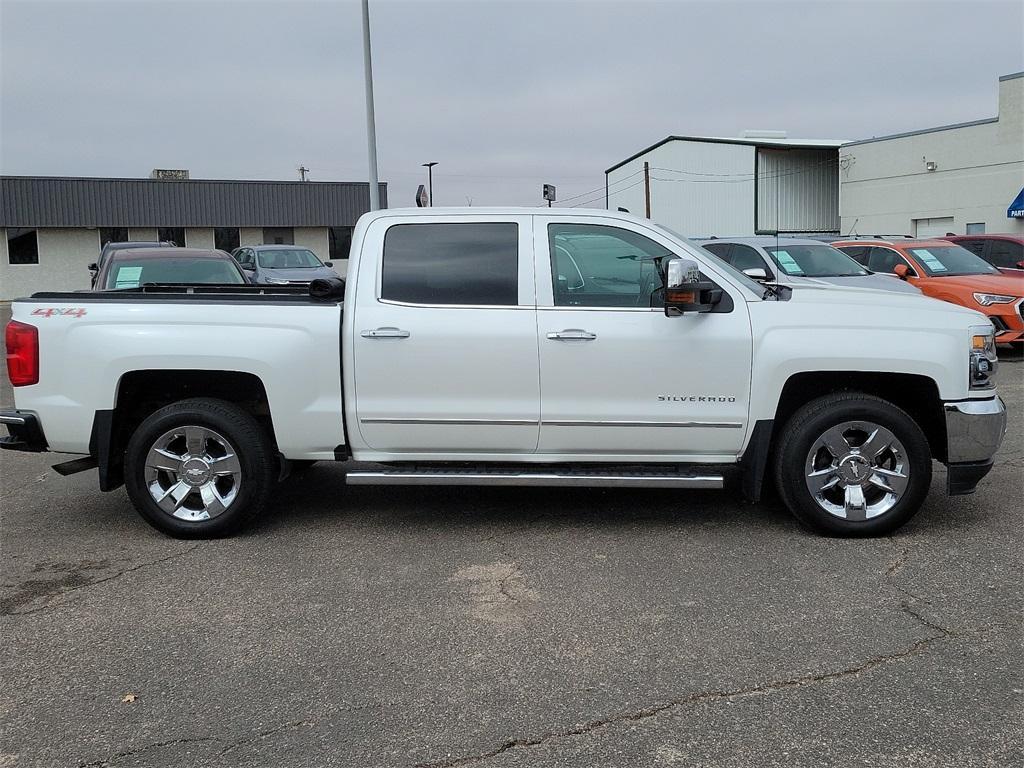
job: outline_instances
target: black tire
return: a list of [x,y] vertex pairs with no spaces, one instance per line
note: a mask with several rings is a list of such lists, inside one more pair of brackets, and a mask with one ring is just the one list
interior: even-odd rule
[[[195,398],[177,402],[160,409],[144,420],[135,431],[128,443],[125,460],[125,486],[130,499],[143,518],[156,529],[175,538],[192,539],[216,538],[230,534],[262,511],[268,501],[277,473],[274,449],[269,435],[250,413],[230,402],[206,398]],[[240,479],[233,501],[214,517],[203,520],[180,519],[163,510],[151,494],[146,479],[146,461],[151,449],[160,438],[177,427],[195,426],[214,431],[229,441],[238,460]]]
[[[845,537],[886,535],[899,528],[915,515],[927,495],[931,483],[932,463],[930,447],[926,436],[916,422],[900,408],[881,398],[857,392],[841,392],[818,398],[801,407],[780,429],[774,458],[776,486],[784,503],[803,525],[825,535]],[[818,504],[807,485],[806,466],[810,452],[815,443],[828,429],[844,423],[859,420],[869,421],[887,429],[901,442],[906,454],[909,476],[905,491],[891,508],[875,517],[863,520],[847,520],[832,514]]]

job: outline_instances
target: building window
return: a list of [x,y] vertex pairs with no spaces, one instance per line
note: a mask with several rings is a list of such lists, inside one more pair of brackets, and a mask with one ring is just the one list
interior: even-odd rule
[[219,227],[214,229],[215,248],[230,253],[240,246],[240,233],[238,228],[223,228]]
[[488,305],[518,305],[518,228],[515,223],[395,224],[387,230],[384,241],[381,298],[402,302],[422,304]]
[[16,228],[8,227],[6,232],[9,264],[15,265],[28,264],[39,264],[37,230],[33,228]]
[[170,242],[177,246],[182,247],[186,246],[185,229],[181,227],[166,227],[162,228],[158,228],[158,240],[162,242]]
[[972,235],[981,234],[985,234],[985,225],[984,221],[979,223],[966,223],[966,229],[965,234]]
[[334,261],[341,260],[345,260],[349,258],[353,227],[328,227],[329,245],[329,260]]
[[264,244],[294,244],[293,228],[289,227],[263,227],[263,240]]
[[111,227],[99,229],[100,244],[101,248],[110,242],[123,242],[128,241],[128,232],[127,228],[119,227]]

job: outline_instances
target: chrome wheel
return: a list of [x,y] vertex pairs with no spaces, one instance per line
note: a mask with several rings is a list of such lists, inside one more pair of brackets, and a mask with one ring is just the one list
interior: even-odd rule
[[189,521],[206,520],[216,517],[225,511],[236,499],[241,483],[241,467],[235,449],[227,439],[211,429],[195,425],[187,425],[167,431],[155,441],[148,452],[145,463],[145,482],[153,501],[166,513],[176,518]]
[[883,514],[895,506],[907,490],[910,470],[906,449],[890,430],[869,421],[849,421],[830,428],[813,443],[806,460],[806,485],[816,503],[831,515],[850,521],[867,520]]

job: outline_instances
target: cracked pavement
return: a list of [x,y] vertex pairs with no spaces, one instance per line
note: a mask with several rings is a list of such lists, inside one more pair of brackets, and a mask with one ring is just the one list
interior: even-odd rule
[[893,538],[843,541],[807,535],[775,502],[751,508],[735,492],[690,492],[547,489],[346,488],[338,466],[320,465],[282,484],[271,512],[237,539],[197,543],[164,539],[138,519],[122,491],[100,494],[93,471],[61,479],[47,468],[60,457],[0,454],[0,634],[0,766],[139,768],[161,766],[371,766],[437,768],[452,766],[1007,766],[1024,764],[1024,663],[1021,614],[1024,567],[1024,363],[1003,365],[1001,390],[1011,412],[1010,432],[996,467],[975,495],[948,499],[940,465],[924,510]]

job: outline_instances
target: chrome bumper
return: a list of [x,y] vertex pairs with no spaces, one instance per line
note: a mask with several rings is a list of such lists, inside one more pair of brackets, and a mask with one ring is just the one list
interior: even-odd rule
[[991,462],[1002,442],[1006,430],[1007,418],[1004,404],[998,396],[990,400],[972,400],[944,403],[947,440],[947,464],[964,463]]

